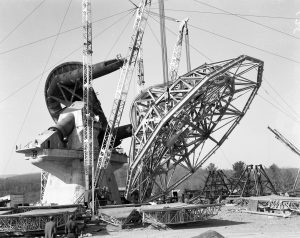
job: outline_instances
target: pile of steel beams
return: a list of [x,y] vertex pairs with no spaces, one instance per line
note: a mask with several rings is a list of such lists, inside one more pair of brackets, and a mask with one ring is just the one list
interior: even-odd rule
[[300,197],[290,197],[274,195],[269,195],[271,196],[252,197],[242,198],[243,200],[247,200],[243,203],[248,205],[250,201],[257,201],[257,210],[260,211],[270,212],[283,213],[289,212],[292,213],[300,214]]

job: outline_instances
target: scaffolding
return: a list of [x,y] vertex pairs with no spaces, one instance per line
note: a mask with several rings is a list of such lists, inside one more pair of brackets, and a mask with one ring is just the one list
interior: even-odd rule
[[226,198],[230,193],[231,184],[229,180],[222,170],[210,170],[206,179],[204,187],[202,191],[203,196],[207,199],[214,200],[221,196],[221,198]]
[[236,183],[234,183],[233,187],[230,195],[234,195],[242,197],[259,196],[264,196],[272,194],[277,194],[276,190],[264,169],[262,165],[261,164],[259,165],[247,165]]

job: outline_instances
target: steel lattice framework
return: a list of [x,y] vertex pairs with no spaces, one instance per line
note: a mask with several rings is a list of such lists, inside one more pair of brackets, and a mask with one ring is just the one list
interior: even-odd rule
[[50,173],[44,170],[41,170],[41,185],[40,198],[40,202],[42,203],[44,195],[44,193],[47,182],[49,174]]
[[138,96],[132,104],[131,113],[131,120],[134,130],[129,161],[130,165],[126,187],[126,195],[128,199],[133,192],[138,191],[140,201],[150,201],[168,193],[174,188],[191,176],[221,145],[246,113],[262,82],[263,62],[251,57],[243,55],[237,58],[216,63],[205,64],[187,73],[168,85],[161,85],[150,87]]
[[205,198],[214,199],[218,198],[220,196],[223,198],[227,197],[230,193],[231,184],[229,180],[222,170],[211,170],[213,171],[209,171],[209,173],[206,179],[205,184],[203,188],[202,193]]
[[100,152],[98,159],[97,164],[95,175],[95,179],[96,187],[101,178],[103,173],[103,169],[107,168],[115,142],[117,131],[121,118],[125,104],[129,88],[130,83],[137,60],[142,42],[143,37],[150,9],[151,0],[142,0],[140,5],[137,11],[133,31],[130,42],[128,50],[124,64],[122,68],[112,108],[106,129]]
[[90,184],[89,173],[92,159],[93,157],[93,148],[92,143],[93,145],[92,122],[92,115],[91,114],[92,110],[92,106],[90,102],[92,90],[93,90],[92,83],[92,32],[91,9],[91,0],[82,0],[82,13],[83,35],[83,40],[84,38],[83,45],[83,100],[84,104],[83,117],[84,131],[83,136],[84,158],[85,180],[85,186],[88,191]]
[[30,214],[22,213],[24,212],[34,210],[39,210],[41,207],[24,207],[15,209],[17,213],[13,210],[11,214],[0,215],[0,233],[5,232],[32,232],[41,231],[45,229],[45,225],[49,220],[49,216],[53,216],[56,223],[57,227],[64,227],[69,218],[71,214],[75,216],[78,214],[82,213],[82,209],[79,205],[78,208],[74,207],[70,209],[64,208],[66,209],[50,209],[47,207],[42,207],[48,209],[42,209],[46,211],[44,213],[43,211],[39,212]]
[[181,22],[179,28],[179,32],[175,46],[173,50],[172,56],[169,69],[169,80],[172,82],[176,80],[178,72],[180,60],[181,59],[182,45],[184,30],[186,29],[187,32],[187,26],[188,18],[182,21]]
[[221,205],[217,204],[211,205],[205,205],[185,204],[184,206],[172,207],[165,207],[160,209],[146,208],[144,210],[142,206],[141,212],[143,217],[143,222],[147,223],[147,219],[151,221],[153,219],[158,222],[168,225],[173,224],[179,224],[188,223],[206,220],[217,214],[220,209]]
[[270,194],[277,194],[276,190],[264,169],[262,165],[261,164],[259,165],[247,165],[238,180],[235,184],[233,184],[231,191],[236,191],[234,195],[238,195],[242,197],[257,196],[264,196]]

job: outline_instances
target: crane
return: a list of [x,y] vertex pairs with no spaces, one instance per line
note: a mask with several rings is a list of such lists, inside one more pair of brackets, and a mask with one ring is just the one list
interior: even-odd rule
[[184,29],[186,29],[186,40],[187,48],[186,46],[187,52],[187,63],[188,71],[190,71],[190,66],[188,44],[188,36],[187,23],[189,19],[187,18],[180,22],[179,31],[179,32],[175,46],[173,50],[172,57],[170,62],[169,73],[169,79],[172,83],[173,82],[177,79],[177,75],[179,66],[179,64],[181,57],[182,45],[183,39]]
[[129,88],[130,83],[137,60],[142,41],[145,28],[150,10],[151,0],[142,0],[136,12],[136,16],[134,24],[133,31],[130,42],[129,47],[124,63],[122,67],[120,76],[112,108],[108,122],[100,151],[97,162],[95,173],[95,184],[96,188],[102,178],[103,174],[103,170],[106,169],[109,163],[111,155],[114,145],[118,126],[120,122]]
[[[275,129],[273,129],[268,126],[268,128],[274,135],[275,133],[275,138],[282,142],[283,143],[295,153],[299,156],[300,156],[300,150],[287,139],[280,133]],[[293,187],[292,191],[295,192],[296,187],[300,171],[300,169],[299,167],[297,174]]]
[[84,163],[85,187],[86,192],[90,189],[90,184],[92,184],[92,214],[94,215],[95,212],[94,207],[94,188],[93,183],[94,182],[90,183],[90,168],[92,164],[92,182],[94,179],[94,148],[93,133],[94,115],[92,115],[92,106],[90,101],[93,88],[92,87],[92,31],[91,8],[91,0],[82,0],[82,14],[83,36],[83,100],[84,104],[83,113],[83,124],[84,128],[83,133],[83,141]]

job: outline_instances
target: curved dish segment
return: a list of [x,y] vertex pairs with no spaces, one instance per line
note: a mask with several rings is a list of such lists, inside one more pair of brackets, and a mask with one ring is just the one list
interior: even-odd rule
[[134,130],[134,139],[132,144],[126,194],[129,199],[131,194],[139,194],[139,201],[150,201],[167,194],[173,189],[188,178],[217,150],[239,122],[248,109],[261,83],[263,65],[262,61],[243,55],[235,59],[209,64],[205,64],[180,77],[174,82],[167,85],[159,85],[151,87],[141,93],[134,101],[131,108],[131,120]]

